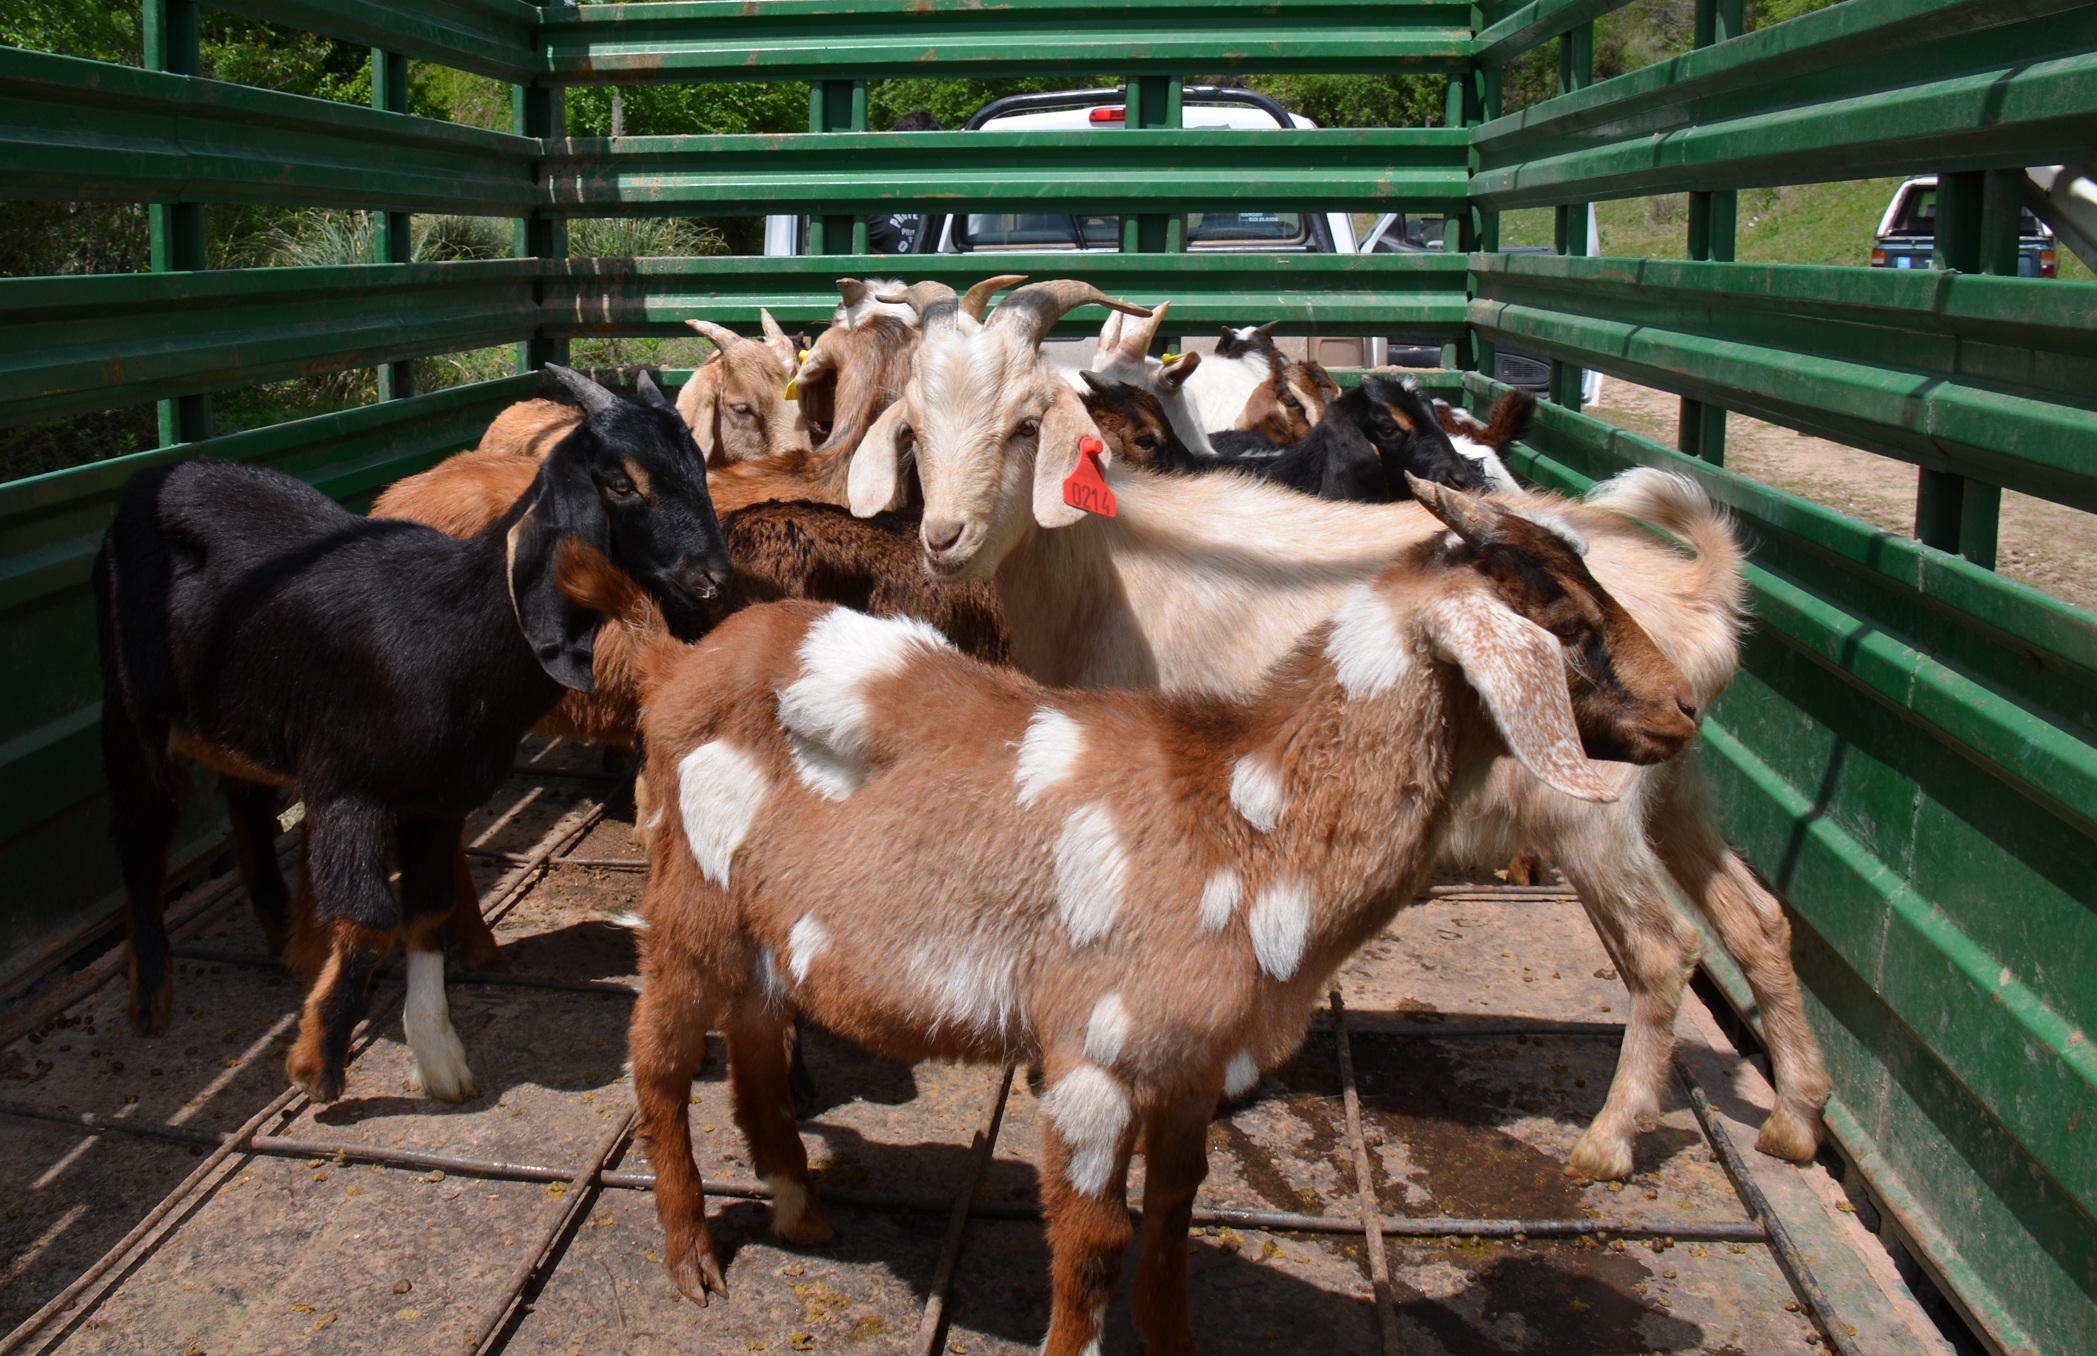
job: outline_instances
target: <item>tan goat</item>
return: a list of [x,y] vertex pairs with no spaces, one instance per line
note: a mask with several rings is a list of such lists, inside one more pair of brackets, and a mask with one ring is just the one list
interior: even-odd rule
[[1140,1129],[1148,1167],[1135,1319],[1154,1356],[1192,1351],[1183,1242],[1215,1103],[1290,1057],[1332,973],[1419,891],[1456,798],[1509,751],[1565,796],[1607,800],[1621,772],[1590,763],[1582,746],[1648,762],[1670,757],[1694,732],[1684,679],[1590,575],[1568,536],[1482,501],[1416,481],[1415,492],[1449,527],[1364,583],[1246,699],[1053,690],[955,654],[929,626],[789,603],[740,613],[691,650],[658,639],[646,660],[648,774],[676,792],[652,856],[631,1047],[635,1091],[672,1278],[695,1301],[724,1288],[690,1144],[689,1099],[710,1026],[725,1030],[738,1124],[775,1201],[774,1230],[803,1244],[832,1238],[787,1101],[781,1033],[797,1008],[834,1032],[896,1058],[1036,1062],[1046,1080],[1041,1177],[1053,1265],[1052,1356],[1094,1351],[1130,1227],[1123,1180]]
[[721,325],[693,318],[685,322],[715,344],[717,351],[702,364],[679,392],[676,402],[710,468],[810,450],[810,430],[799,406],[786,395],[798,367],[797,347],[766,310],[759,310],[764,341],[747,340]]

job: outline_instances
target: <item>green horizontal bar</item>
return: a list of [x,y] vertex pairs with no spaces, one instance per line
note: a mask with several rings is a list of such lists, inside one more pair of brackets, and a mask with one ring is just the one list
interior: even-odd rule
[[549,210],[577,215],[804,212],[860,213],[906,206],[965,206],[971,211],[1176,212],[1304,205],[1329,210],[1376,210],[1402,203],[1424,210],[1452,211],[1465,201],[1468,134],[1462,129],[1343,129],[1254,131],[1194,130],[806,134],[578,139],[552,143],[541,173],[551,195]]
[[1499,66],[1542,43],[1629,4],[1632,0],[1530,0],[1478,32],[1472,48],[1475,62],[1482,67]]
[[467,350],[529,337],[539,317],[534,291],[542,263],[529,259],[0,280],[0,421],[22,422],[431,354]]
[[254,17],[289,29],[397,52],[512,83],[525,83],[540,71],[540,63],[533,58],[532,37],[543,11],[520,0],[214,0],[213,8]]
[[60,198],[108,201],[233,202],[495,215],[525,214],[545,195],[534,188],[535,140],[319,99],[0,46],[0,198]]
[[[841,276],[893,276],[946,282],[959,291],[987,276],[1004,273],[1084,279],[1111,294],[1145,304],[1172,301],[1168,327],[1175,333],[1276,319],[1286,333],[1416,333],[1435,338],[1456,336],[1464,324],[1464,257],[1438,253],[1359,256],[1197,250],[1186,254],[1043,253],[1011,252],[895,258],[839,256],[792,258],[721,257],[690,259],[606,260],[577,259],[548,264],[544,292],[544,332],[556,336],[688,332],[683,321],[700,317],[739,328],[755,326],[761,307],[787,326],[826,325],[838,302],[833,280]],[[1105,313],[1086,307],[1059,329],[1058,334],[1095,333]]]
[[0,843],[103,789],[100,728],[100,696],[89,705],[0,744]]
[[1497,340],[1518,342],[1556,357],[1937,469],[1955,469],[1991,483],[2083,508],[2097,508],[2097,468],[2087,454],[2097,427],[2097,285],[1921,272],[1699,262],[1473,255],[1477,297],[1470,306],[1472,324]]
[[605,4],[553,11],[539,30],[539,58],[547,74],[563,83],[632,83],[705,79],[929,78],[1213,72],[1359,72],[1456,73],[1470,56],[1469,7],[1446,0],[1326,0],[1303,4],[1258,0],[1006,0],[993,8],[968,0],[700,0],[695,3]]
[[1472,188],[1481,205],[1500,210],[1578,200],[2024,163],[2086,157],[2097,144],[2097,61],[2086,50],[2097,43],[2097,17],[2086,9],[2054,16],[2068,0],[1970,0],[1943,13],[1918,13],[1925,0],[1853,0],[1849,3],[1641,70],[1488,124],[1476,132],[1481,168]]

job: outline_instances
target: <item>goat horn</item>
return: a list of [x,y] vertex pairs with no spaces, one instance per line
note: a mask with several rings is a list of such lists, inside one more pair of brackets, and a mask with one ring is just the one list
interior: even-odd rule
[[1148,319],[1131,322],[1125,328],[1121,341],[1121,349],[1129,355],[1140,359],[1147,355],[1154,342],[1161,323],[1168,311],[1170,304],[1169,300],[1159,304],[1151,313]]
[[955,302],[958,296],[948,284],[928,280],[916,283],[897,291],[878,293],[874,299],[884,303],[906,303],[922,318],[927,309],[940,302]]
[[557,379],[587,414],[593,414],[610,409],[620,403],[618,397],[591,378],[568,367],[548,362],[543,365],[543,370]]
[[1026,275],[999,275],[979,281],[969,288],[960,301],[960,310],[973,319],[980,321],[992,297],[1005,288],[1025,281]]
[[759,317],[762,329],[768,342],[784,345],[792,352],[792,342],[768,310],[761,308]]
[[1415,477],[1409,472],[1404,472],[1406,483],[1421,506],[1465,541],[1476,547],[1484,547],[1497,536],[1496,509],[1471,496],[1436,482]]
[[846,307],[856,306],[866,295],[866,287],[863,281],[857,278],[843,277],[835,280],[835,285]]
[[1276,329],[1280,322],[1278,318],[1261,324],[1256,327],[1256,332],[1262,334],[1269,334]]
[[1107,296],[1091,283],[1069,278],[1025,285],[1014,291],[997,308],[987,323],[992,326],[1019,326],[1032,345],[1038,347],[1058,321],[1071,310],[1086,304],[1099,304],[1132,316],[1147,317],[1152,313],[1149,309]]
[[741,336],[723,326],[710,321],[695,319],[687,319],[686,324],[713,342],[717,349],[724,351],[742,340]]

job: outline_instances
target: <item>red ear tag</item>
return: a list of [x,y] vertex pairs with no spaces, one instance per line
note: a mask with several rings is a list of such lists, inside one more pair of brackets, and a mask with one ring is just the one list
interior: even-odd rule
[[1100,458],[1104,452],[1104,444],[1096,437],[1086,436],[1080,439],[1078,464],[1063,483],[1063,499],[1067,505],[1095,515],[1116,517],[1116,500],[1103,479]]

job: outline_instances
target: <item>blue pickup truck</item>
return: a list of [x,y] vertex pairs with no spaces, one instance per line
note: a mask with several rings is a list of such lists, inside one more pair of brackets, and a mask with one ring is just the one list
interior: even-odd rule
[[[1908,179],[1895,191],[1875,235],[1870,266],[1903,269],[1932,268],[1936,229],[1937,176],[1927,175]],[[2021,211],[2018,276],[2048,278],[2057,277],[2057,255],[2052,231],[2028,209]]]

